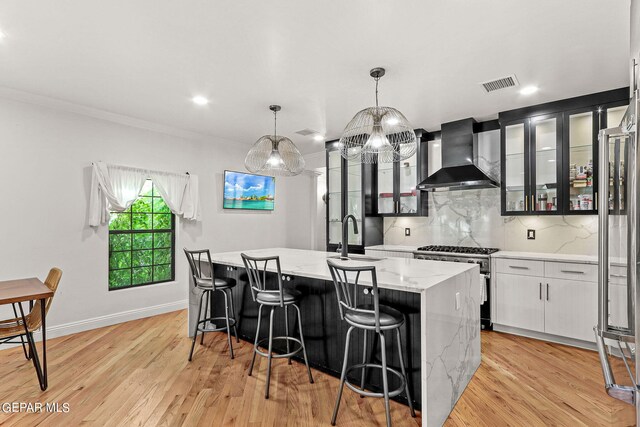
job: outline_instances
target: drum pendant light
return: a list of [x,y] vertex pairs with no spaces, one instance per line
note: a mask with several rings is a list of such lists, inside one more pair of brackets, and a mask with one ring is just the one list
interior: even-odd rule
[[268,107],[274,114],[274,131],[273,135],[266,135],[259,138],[249,151],[245,159],[245,166],[247,170],[253,173],[263,173],[268,175],[291,176],[300,174],[304,169],[305,163],[303,157],[295,145],[289,138],[277,135],[277,112],[281,110],[280,105],[272,105]]
[[371,70],[369,75],[375,79],[375,94],[376,106],[367,108],[357,113],[351,121],[346,126],[340,139],[340,147],[342,156],[346,159],[363,163],[387,163],[404,160],[414,155],[417,150],[417,139],[412,126],[402,113],[394,108],[378,106],[378,82],[385,73],[385,69],[377,67]]

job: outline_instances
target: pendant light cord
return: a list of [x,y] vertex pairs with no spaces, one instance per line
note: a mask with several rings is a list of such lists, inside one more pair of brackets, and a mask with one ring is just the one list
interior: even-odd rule
[[277,139],[277,111],[274,111],[274,139]]
[[376,108],[378,108],[378,83],[380,79],[380,77],[375,77],[375,94]]

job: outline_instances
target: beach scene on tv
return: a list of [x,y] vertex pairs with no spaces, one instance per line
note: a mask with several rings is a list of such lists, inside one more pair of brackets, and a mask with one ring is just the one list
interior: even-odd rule
[[225,171],[224,197],[223,206],[226,209],[274,210],[275,185],[275,177],[241,173],[239,172]]

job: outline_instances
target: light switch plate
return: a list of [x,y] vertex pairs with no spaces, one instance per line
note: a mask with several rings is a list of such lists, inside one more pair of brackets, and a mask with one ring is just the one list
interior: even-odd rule
[[409,236],[411,235],[411,231],[410,228],[405,228],[405,236]]
[[459,310],[461,305],[461,299],[460,292],[456,292],[455,297],[455,310]]
[[535,230],[533,229],[528,229],[527,232],[527,239],[530,240],[535,240]]

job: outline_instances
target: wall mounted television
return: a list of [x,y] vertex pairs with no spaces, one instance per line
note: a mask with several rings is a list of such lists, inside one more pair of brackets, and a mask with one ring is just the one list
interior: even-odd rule
[[275,188],[275,178],[271,176],[267,176],[224,170],[224,177],[223,208],[228,209],[259,210],[265,210],[270,211],[274,210]]

